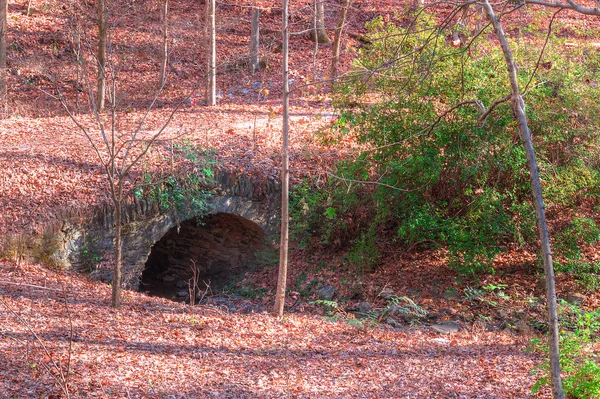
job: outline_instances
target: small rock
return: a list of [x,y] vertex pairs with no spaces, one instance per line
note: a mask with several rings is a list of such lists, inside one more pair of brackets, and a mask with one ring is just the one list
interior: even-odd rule
[[241,92],[241,94],[245,95],[249,93],[249,90],[245,89],[243,89],[239,92]]
[[401,306],[397,304],[392,304],[388,306],[388,310],[389,314],[394,315],[398,315],[404,313],[405,313],[405,309]]
[[179,297],[187,297],[189,294],[187,290],[179,290],[181,291],[177,291],[176,296]]
[[334,287],[330,285],[327,285],[323,287],[318,291],[318,295],[319,299],[331,301],[333,298],[335,294],[335,287]]
[[406,314],[402,313],[397,316],[401,319],[407,324],[413,325],[414,324],[418,324],[422,322],[422,318],[416,315],[412,314]]
[[520,334],[523,335],[530,335],[534,332],[532,328],[526,321],[522,320],[517,320],[514,325],[515,330]]
[[445,307],[447,308],[442,308],[440,311],[440,313],[449,315],[453,315],[457,313],[458,312],[455,308],[449,307]]
[[358,311],[354,314],[357,319],[370,319],[372,318],[372,314],[369,312],[362,312]]
[[178,282],[177,280],[176,287],[179,288],[187,288],[188,286],[188,285],[187,281],[183,280],[179,280]]
[[256,313],[262,313],[264,310],[263,306],[260,305],[260,304],[256,304],[252,306],[252,308],[251,312]]
[[211,297],[206,301],[210,304],[219,305],[226,304],[230,302],[229,298],[223,297]]
[[426,316],[426,317],[428,320],[433,322],[436,321],[444,315],[441,313],[431,313]]
[[252,305],[248,303],[244,303],[239,306],[239,313],[245,314],[253,312],[252,311]]
[[467,322],[473,322],[475,319],[475,315],[472,313],[468,312],[460,315],[461,319]]
[[456,289],[447,289],[441,294],[442,298],[448,301],[455,301],[459,299],[460,299],[460,295]]
[[457,321],[445,321],[437,324],[432,325],[431,328],[435,331],[441,334],[445,334],[456,333],[460,331],[460,328]]
[[361,312],[365,313],[370,311],[372,307],[368,302],[363,302],[360,302],[357,307],[358,311]]
[[395,328],[403,328],[406,326],[395,319],[391,317],[388,317],[385,322],[387,324]]
[[213,297],[208,299],[207,303],[210,304],[220,307],[225,307],[230,312],[236,312],[237,310],[236,306],[231,302],[229,298],[223,297]]
[[176,281],[177,277],[173,275],[166,275],[162,277],[162,280],[165,282],[172,282]]
[[261,82],[256,82],[252,85],[252,89],[255,90],[259,90],[262,86]]
[[569,292],[566,297],[566,301],[571,304],[578,305],[582,304],[585,300],[586,296],[582,294],[574,292]]
[[385,289],[383,289],[379,294],[379,296],[387,300],[388,300],[394,297],[395,295],[395,294],[391,289],[387,288]]

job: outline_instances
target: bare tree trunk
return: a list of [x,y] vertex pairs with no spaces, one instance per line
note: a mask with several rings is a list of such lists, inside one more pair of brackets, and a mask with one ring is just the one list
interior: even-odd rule
[[215,0],[206,0],[206,16],[209,47],[208,56],[208,65],[207,90],[206,101],[207,105],[212,106],[216,105],[216,37]]
[[30,14],[31,8],[31,4],[32,0],[28,0],[27,5],[26,11],[26,15],[29,16]]
[[168,0],[164,0],[162,11],[163,24],[162,31],[162,39],[161,60],[161,64],[159,78],[158,87],[161,88],[165,84],[167,76],[168,52]]
[[4,110],[6,110],[7,100],[7,75],[6,71],[7,67],[7,34],[8,24],[7,20],[8,12],[8,0],[0,0],[0,102]]
[[518,84],[516,67],[510,48],[502,27],[493,10],[488,0],[484,0],[483,6],[494,28],[501,45],[510,78],[512,96],[511,100],[513,113],[519,124],[519,131],[526,153],[535,207],[542,252],[546,281],[547,305],[549,321],[550,339],[550,369],[553,387],[553,398],[558,399],[564,399],[565,395],[562,388],[559,351],[559,333],[554,273],[548,229],[545,214],[544,206],[537,162],[525,111],[525,105]]
[[[318,38],[318,2],[321,0],[316,0],[313,4],[313,24],[312,28],[311,33],[313,39]],[[317,60],[319,45],[319,39],[314,40],[313,63],[313,74],[312,78],[314,82],[318,80]]]
[[250,65],[251,73],[255,73],[260,69],[259,52],[260,30],[259,24],[260,12],[260,8],[254,8],[252,11],[251,34],[250,45]]
[[107,37],[106,14],[106,0],[97,0],[98,28],[98,55],[97,53],[98,71],[97,87],[96,106],[98,112],[102,112],[105,106],[106,86],[106,57]]
[[[119,198],[113,198],[115,209],[115,247],[113,271],[112,286],[112,294],[111,298],[112,302],[112,307],[119,309],[121,305],[120,293],[121,295],[122,267],[122,196]],[[120,180],[118,186],[122,186],[122,182]],[[118,191],[122,192],[122,188],[120,187]],[[116,160],[112,161],[116,163]]]
[[332,62],[331,66],[330,79],[334,80],[338,74],[338,69],[340,54],[342,33],[346,21],[347,13],[350,4],[350,0],[341,0],[340,5],[340,12],[334,36],[332,55]]
[[313,11],[314,18],[314,28],[311,32],[310,36],[311,40],[317,43],[329,43],[330,39],[325,29],[324,16],[324,0],[315,0],[314,5],[314,13]]
[[277,288],[274,307],[274,311],[279,317],[283,316],[285,302],[288,262],[288,245],[289,241],[288,236],[289,231],[288,227],[289,221],[289,146],[288,142],[289,132],[289,78],[288,55],[289,51],[288,0],[282,0],[283,15],[282,40],[282,52],[283,60],[282,64],[283,84],[283,122],[282,137],[283,141],[282,146],[282,197],[281,220],[280,249],[280,258],[278,276]]
[[83,55],[81,42],[82,30],[81,22],[79,14],[80,10],[75,2],[71,9],[71,19],[70,17],[72,33],[73,51],[75,57],[76,67],[76,72],[74,88],[75,90],[75,112],[77,115],[80,111],[80,92],[83,88],[82,73],[85,69],[85,64],[84,66],[85,59]]

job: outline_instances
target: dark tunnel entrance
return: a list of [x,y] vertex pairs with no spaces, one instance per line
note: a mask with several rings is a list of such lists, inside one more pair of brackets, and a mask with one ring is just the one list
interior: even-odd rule
[[197,284],[199,290],[206,292],[208,283],[210,293],[215,294],[221,292],[232,281],[257,265],[256,254],[268,247],[264,230],[253,222],[235,214],[219,213],[204,217],[200,221],[190,220],[184,222],[168,231],[152,248],[142,275],[140,291],[153,295],[180,301],[189,301],[189,283],[194,279],[194,266],[196,270]]

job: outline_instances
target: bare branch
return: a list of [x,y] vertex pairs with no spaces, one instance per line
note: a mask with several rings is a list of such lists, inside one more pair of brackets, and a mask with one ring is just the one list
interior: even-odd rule
[[548,26],[548,30],[546,36],[545,41],[541,50],[535,66],[534,70],[531,74],[530,78],[523,91],[523,95],[526,94],[533,79],[538,69],[548,43],[552,30],[552,26],[554,21],[557,16],[563,9],[561,8],[553,14]]
[[510,94],[500,99],[496,100],[490,105],[489,109],[482,114],[478,121],[481,123],[481,128],[485,125],[487,118],[496,107],[501,104],[510,101],[512,97]]
[[397,191],[406,192],[413,192],[422,189],[422,187],[414,189],[403,189],[388,184],[375,181],[369,181],[357,180],[351,179],[336,175],[328,171],[327,170],[327,175],[334,178],[342,181],[361,184],[374,185],[390,188]]
[[532,4],[539,5],[552,8],[558,8],[563,9],[572,10],[585,15],[600,16],[600,7],[592,8],[584,7],[578,4],[571,0],[567,0],[567,3],[553,2],[546,1],[542,0],[523,0],[528,4]]

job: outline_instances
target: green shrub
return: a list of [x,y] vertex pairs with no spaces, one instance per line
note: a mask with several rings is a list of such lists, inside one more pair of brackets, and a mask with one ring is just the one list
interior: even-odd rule
[[600,262],[589,262],[581,260],[571,260],[573,261],[559,262],[555,262],[556,270],[560,272],[569,273],[577,280],[583,289],[589,292],[595,292],[600,290]]
[[[342,232],[355,244],[349,255],[359,267],[366,267],[362,260],[371,257],[379,232],[396,231],[395,239],[406,247],[423,246],[448,248],[450,266],[467,275],[492,271],[492,261],[506,243],[533,244],[537,239],[526,158],[508,102],[501,104],[482,122],[480,107],[472,99],[486,106],[510,93],[502,52],[485,41],[476,41],[467,49],[456,49],[438,37],[443,34],[433,17],[425,13],[411,28],[401,28],[377,19],[367,25],[369,45],[359,51],[349,78],[338,84],[334,103],[341,108],[340,134],[353,134],[366,150],[339,164],[335,173],[339,178],[327,182],[324,196],[318,202],[323,205],[315,215],[323,226],[314,226],[314,231],[327,237],[326,243]],[[511,43],[520,64],[518,79],[527,90],[526,100],[546,195],[550,205],[571,206],[585,200],[598,198],[600,169],[598,138],[600,119],[597,112],[598,94],[588,82],[600,79],[599,68],[589,68],[594,59],[582,53],[573,59],[554,51],[545,56],[543,65],[531,76],[538,59],[538,49],[518,43]],[[367,187],[355,181],[370,181]]]
[[360,236],[349,250],[346,256],[347,261],[361,272],[373,272],[381,257],[380,252],[377,246],[377,237],[373,231],[367,231]]
[[174,209],[182,213],[193,213],[198,215],[208,211],[207,206],[207,201],[210,195],[208,188],[214,177],[213,167],[217,164],[213,151],[205,150],[186,141],[173,145],[173,160],[182,165],[176,169],[166,173],[156,173],[147,169],[143,176],[143,180],[134,191],[134,195],[139,198],[148,197],[155,201],[162,210]]
[[554,246],[557,254],[568,261],[578,260],[582,257],[581,246],[582,244],[586,244],[590,245],[600,241],[600,229],[592,219],[586,218],[575,218],[568,226],[557,234]]
[[[598,343],[600,327],[600,309],[589,312],[584,312],[576,306],[564,303],[559,306],[561,323],[560,349],[561,353],[561,367],[563,374],[563,386],[566,396],[573,399],[600,399],[600,359],[594,354],[593,347]],[[532,389],[534,393],[539,391],[541,387],[549,383],[549,363],[545,362],[536,369],[544,374],[536,383]],[[547,354],[547,345],[537,338],[533,343],[535,349]]]

